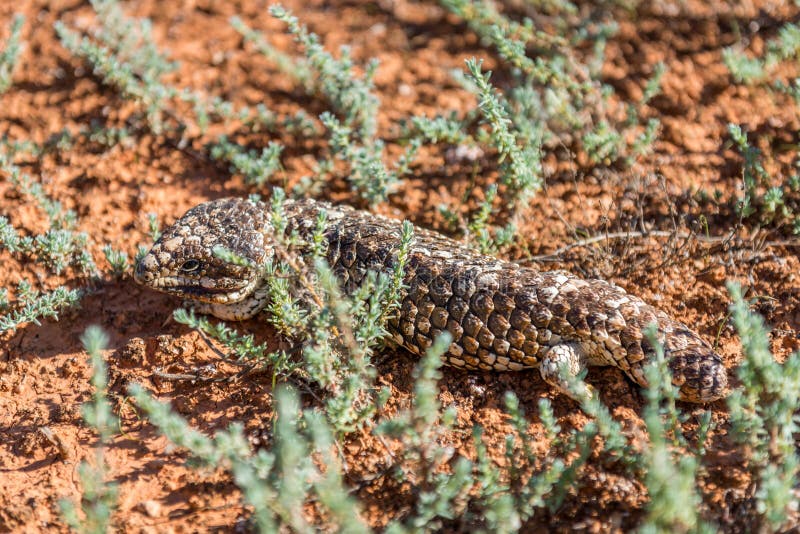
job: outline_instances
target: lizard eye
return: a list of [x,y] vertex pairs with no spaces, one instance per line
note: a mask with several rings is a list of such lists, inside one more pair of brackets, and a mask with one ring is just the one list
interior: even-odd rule
[[200,261],[196,259],[190,259],[181,264],[180,270],[185,273],[191,273],[199,270],[200,266]]

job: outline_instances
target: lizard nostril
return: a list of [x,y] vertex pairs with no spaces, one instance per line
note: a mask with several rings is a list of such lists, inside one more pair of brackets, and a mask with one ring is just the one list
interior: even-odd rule
[[139,283],[144,283],[149,282],[152,277],[151,273],[145,270],[143,263],[141,261],[136,264],[134,271],[134,280]]

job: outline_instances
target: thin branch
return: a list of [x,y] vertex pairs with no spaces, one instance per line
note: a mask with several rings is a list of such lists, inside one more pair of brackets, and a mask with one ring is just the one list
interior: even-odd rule
[[[689,240],[694,239],[700,242],[711,244],[728,243],[734,238],[734,232],[724,236],[705,236],[693,233],[677,233],[673,231],[627,231],[603,234],[580,240],[562,247],[552,253],[533,256],[529,258],[524,258],[516,261],[521,264],[538,262],[559,261],[564,253],[576,248],[586,247],[599,242],[623,239],[630,239],[648,237],[668,237]],[[762,243],[761,247],[800,247],[800,238],[783,240],[769,241]],[[756,240],[748,240],[754,243]]]
[[204,377],[200,375],[202,369],[197,369],[195,374],[175,373],[167,373],[158,368],[154,369],[152,376],[168,381],[185,381],[207,383],[234,382],[251,371],[256,365],[251,365],[243,369],[232,375],[228,375],[220,377]]

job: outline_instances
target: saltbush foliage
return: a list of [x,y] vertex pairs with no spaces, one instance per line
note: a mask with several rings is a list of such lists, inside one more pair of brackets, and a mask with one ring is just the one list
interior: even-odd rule
[[[683,432],[684,415],[676,405],[677,389],[670,383],[668,362],[652,331],[649,335],[656,348],[656,358],[644,368],[650,385],[645,391],[644,419],[649,438],[643,448],[630,446],[630,437],[600,404],[584,396],[579,405],[593,419],[581,429],[561,430],[548,399],[539,400],[537,413],[549,445],[544,456],[529,447],[528,420],[513,392],[506,393],[506,409],[513,432],[506,437],[505,462],[500,466],[490,461],[480,426],[472,429],[475,457],[462,456],[449,444],[455,430],[456,411],[441,404],[438,394],[439,367],[450,340],[447,333],[437,339],[415,368],[413,406],[388,418],[371,409],[363,420],[377,437],[398,440],[402,446],[383,475],[410,486],[415,503],[386,527],[388,532],[412,532],[459,525],[496,532],[516,532],[539,512],[558,510],[566,496],[580,487],[580,476],[592,454],[599,454],[593,444],[600,437],[605,461],[622,461],[647,489],[649,497],[641,532],[711,532],[698,483],[705,475],[702,466],[711,413],[699,415],[700,425],[691,441]],[[355,533],[369,531],[357,498],[348,492],[336,442],[354,429],[335,404],[325,403],[301,410],[295,389],[281,384],[275,388],[275,421],[270,448],[251,451],[239,422],[209,438],[152,397],[142,386],[134,384],[129,390],[144,414],[165,436],[209,468],[228,470],[258,531],[271,532],[286,527],[303,532],[329,527]],[[797,431],[795,406],[800,380],[800,359],[796,353],[781,365],[770,355],[763,320],[749,310],[737,286],[731,286],[733,321],[742,338],[745,360],[737,372],[743,386],[728,398],[733,437],[746,453],[746,466],[752,475],[752,522],[770,530],[782,528],[796,505],[793,495],[800,469],[793,436]],[[105,343],[104,335],[93,326],[83,337],[94,366],[94,400],[85,410],[86,422],[96,429],[100,438],[94,465],[80,468],[85,492],[80,516],[71,501],[64,501],[65,518],[78,531],[97,532],[97,524],[108,525],[115,505],[115,487],[95,483],[108,477],[101,451],[114,432],[99,350]],[[275,367],[277,361],[267,356],[266,347],[255,345],[249,339],[190,316],[193,323],[248,360]],[[321,513],[325,524],[313,524],[305,512],[311,502]],[[341,298],[333,287],[321,280],[315,287],[328,298]],[[578,399],[584,390],[576,379],[569,385]],[[283,368],[285,374],[298,370]],[[342,357],[332,352],[328,358]]]
[[[754,146],[745,129],[741,125],[730,123],[727,128],[734,146],[740,153],[743,159],[742,171],[743,193],[738,202],[738,208],[743,217],[754,217],[760,224],[772,226],[789,226],[793,234],[800,234],[800,173],[796,170],[800,164],[800,154],[794,145],[791,150],[793,157],[792,166],[780,165],[776,173],[767,172],[765,165],[777,163],[777,156],[772,162]],[[800,78],[790,78],[774,75],[779,65],[796,65],[800,49],[800,26],[794,23],[786,23],[777,30],[777,35],[766,40],[764,50],[760,56],[747,55],[740,44],[723,50],[723,59],[735,82],[752,86],[759,85],[779,93],[784,93],[792,97],[796,104],[800,102]]]
[[[14,163],[14,158],[25,152],[22,147],[6,143],[0,146],[0,172],[23,198],[32,200],[49,221],[49,229],[39,234],[26,233],[15,227],[7,216],[0,216],[0,252],[5,251],[13,257],[29,261],[25,273],[28,277],[18,279],[12,297],[6,288],[0,289],[0,334],[9,331],[14,331],[23,324],[30,322],[39,324],[40,319],[49,318],[57,319],[61,311],[77,304],[81,296],[81,288],[62,285],[51,287],[38,287],[30,280],[36,278],[34,267],[41,267],[53,275],[61,275],[69,269],[76,272],[78,277],[85,276],[94,272],[96,268],[92,256],[87,250],[88,234],[76,230],[77,218],[73,211],[64,209],[61,204],[48,196],[40,183]],[[30,146],[30,151],[37,148]]]
[[20,15],[15,15],[11,23],[9,30],[9,35],[4,45],[0,50],[0,94],[5,93],[12,84],[12,77],[17,66],[23,44],[21,40],[21,33],[25,20],[24,16]]
[[108,343],[108,337],[99,326],[90,326],[84,333],[81,340],[88,355],[93,372],[91,382],[94,390],[92,402],[85,404],[82,409],[84,421],[97,432],[98,440],[94,448],[94,457],[92,462],[83,460],[78,467],[78,478],[81,489],[81,497],[78,503],[68,498],[61,499],[59,504],[65,521],[73,531],[84,533],[101,534],[108,532],[112,525],[111,517],[116,507],[118,494],[117,484],[109,480],[109,468],[105,459],[105,447],[116,431],[115,419],[107,395],[107,384],[106,367],[102,353]]

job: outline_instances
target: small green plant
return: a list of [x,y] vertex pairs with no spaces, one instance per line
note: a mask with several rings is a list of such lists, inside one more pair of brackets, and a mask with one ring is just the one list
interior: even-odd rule
[[9,36],[5,43],[5,47],[0,50],[0,94],[6,92],[12,84],[12,78],[17,65],[22,50],[21,33],[25,20],[24,15],[18,14],[13,17],[10,27]]
[[[698,509],[701,503],[697,488],[698,458],[691,452],[682,432],[681,425],[684,419],[676,408],[677,390],[671,383],[671,374],[662,344],[658,342],[656,328],[652,324],[645,334],[655,349],[654,358],[644,367],[644,373],[649,385],[645,392],[647,402],[643,414],[649,437],[649,441],[642,455],[642,463],[646,466],[644,480],[650,499],[647,508],[647,516],[642,527],[642,532],[650,533],[699,531],[701,525],[698,516]],[[710,419],[710,411],[702,418],[700,436],[705,435]]]
[[[590,17],[569,15],[553,20],[537,10],[528,11],[536,14],[519,22],[498,11],[494,4],[485,0],[439,0],[444,7],[461,18],[486,43],[490,44],[508,67],[513,81],[505,91],[503,105],[523,146],[549,147],[565,143],[584,149],[593,161],[609,164],[621,158],[623,162],[631,162],[649,149],[659,126],[652,118],[643,127],[640,110],[655,93],[663,70],[657,67],[645,91],[646,98],[636,104],[629,104],[623,113],[609,100],[613,90],[599,81],[606,40],[617,30],[615,22],[601,22]],[[578,57],[575,50],[577,43],[593,44],[595,58],[582,59]],[[572,11],[567,5],[558,4],[566,14]],[[626,117],[623,122],[618,119],[622,114]]]
[[527,19],[521,24],[501,15],[491,3],[480,0],[476,1],[466,0],[441,0],[441,4],[450,11],[463,18],[480,37],[493,46],[501,57],[526,75],[532,77],[537,83],[548,84],[579,92],[581,84],[560,68],[543,56],[533,60],[526,55],[526,46],[529,42],[548,50],[552,54],[554,48],[565,45],[567,41],[560,37],[549,35],[534,28],[532,19]]
[[800,354],[794,353],[781,364],[777,363],[769,349],[768,333],[763,319],[751,312],[739,286],[731,283],[728,288],[733,298],[731,308],[733,323],[741,337],[744,359],[736,372],[743,386],[735,391],[728,397],[732,435],[744,452],[747,462],[746,466],[752,477],[752,491],[756,525],[766,530],[779,530],[785,524],[790,510],[797,512],[796,490],[800,473],[800,459],[796,447],[795,436],[800,429],[796,416],[797,400],[800,396]]
[[[277,66],[280,70],[293,78],[301,84],[310,95],[318,90],[314,72],[309,64],[309,60],[305,58],[292,57],[280,51],[268,43],[261,33],[251,28],[237,15],[230,19],[231,26],[242,35],[245,41],[253,44],[258,51]],[[310,35],[306,35],[306,40],[311,39]],[[285,10],[281,13],[289,15]]]
[[760,57],[747,57],[740,48],[730,47],[723,50],[723,60],[737,82],[749,84],[762,81],[766,78],[779,63],[791,59],[797,58],[800,53],[800,26],[793,23],[786,23],[780,29],[777,37],[768,41],[765,47],[765,53]]
[[455,112],[447,116],[439,116],[431,118],[420,116],[414,116],[402,123],[403,129],[402,138],[410,142],[417,139],[421,142],[436,143],[447,143],[452,145],[469,144],[474,144],[474,141],[467,131],[467,125],[465,121],[458,119]]
[[775,186],[775,179],[766,171],[761,151],[750,144],[747,134],[738,125],[728,124],[728,131],[743,159],[742,173],[743,183],[743,194],[737,207],[742,217],[757,215],[763,223],[781,224],[787,221],[791,223],[793,233],[800,233],[800,214],[797,207],[800,190],[800,176],[795,171],[784,179],[784,183]]
[[314,529],[303,512],[306,503],[314,499],[326,512],[327,526],[336,525],[341,532],[358,533],[369,531],[361,519],[358,504],[348,495],[341,476],[342,466],[333,450],[332,433],[320,416],[310,411],[301,411],[296,394],[284,386],[275,392],[276,416],[271,450],[251,451],[240,424],[236,424],[210,438],[201,433],[176,414],[172,413],[167,405],[157,402],[139,385],[134,384],[130,390],[138,405],[144,410],[150,422],[175,444],[186,449],[205,465],[228,470],[242,493],[242,499],[252,511],[252,522],[259,532],[277,532],[282,527],[298,532],[310,532]]
[[[376,59],[371,61],[365,66],[365,74],[359,78],[353,71],[353,64],[348,48],[344,47],[340,50],[340,59],[335,59],[320,43],[318,36],[310,32],[287,10],[280,5],[272,5],[269,12],[276,18],[286,23],[289,31],[304,49],[308,66],[316,73],[318,90],[329,100],[334,110],[342,115],[345,128],[357,128],[360,138],[365,141],[371,140],[375,134],[377,126],[377,112],[379,101],[372,91],[373,87],[372,79],[378,66]],[[296,67],[292,67],[288,72],[297,73]],[[300,82],[307,78],[301,75]]]
[[728,129],[729,133],[736,144],[744,159],[743,171],[744,189],[744,194],[740,206],[740,213],[745,217],[753,214],[757,209],[752,205],[758,197],[758,188],[765,184],[769,184],[771,178],[764,168],[761,159],[761,152],[756,148],[750,145],[746,133],[742,131],[740,126],[733,124],[729,124]]
[[486,190],[486,195],[484,199],[480,204],[477,211],[473,215],[467,225],[467,240],[475,243],[479,251],[485,254],[491,254],[496,252],[501,248],[511,243],[516,234],[516,227],[513,221],[509,222],[504,228],[494,228],[490,226],[489,219],[493,212],[493,204],[497,195],[497,188],[496,184],[491,184]]
[[361,192],[364,197],[372,203],[376,203],[385,199],[395,188],[398,182],[398,173],[388,170],[382,161],[384,145],[380,140],[366,144],[357,143],[353,138],[351,128],[344,125],[331,113],[325,111],[320,118],[324,126],[328,129],[330,140],[330,149],[334,156],[349,163],[351,170],[348,179],[352,184],[355,190]]
[[475,84],[480,98],[479,109],[484,120],[490,127],[489,140],[498,152],[501,165],[501,182],[509,188],[508,200],[514,205],[524,203],[543,185],[542,175],[541,154],[538,146],[518,142],[517,137],[511,128],[511,121],[502,103],[489,82],[491,73],[482,73],[482,63],[473,58],[466,61],[468,73]]
[[[55,29],[64,47],[72,53],[84,59],[92,66],[94,74],[119,91],[126,98],[140,103],[145,112],[148,125],[157,133],[162,133],[166,128],[168,102],[177,95],[177,90],[162,85],[155,76],[159,74],[160,69],[142,65],[136,65],[125,62],[122,56],[115,54],[112,49],[94,42],[89,37],[82,37],[76,32],[70,29],[59,20],[55,25]],[[136,72],[136,66],[147,69],[146,72]]]
[[400,413],[392,419],[383,421],[377,428],[378,433],[398,438],[404,445],[402,457],[397,466],[397,478],[413,484],[417,498],[414,511],[406,521],[395,523],[387,529],[391,532],[406,532],[421,529],[438,529],[442,527],[441,519],[453,519],[464,513],[468,494],[473,484],[471,461],[461,457],[455,461],[451,473],[443,472],[441,468],[450,462],[454,454],[453,448],[440,445],[440,439],[453,428],[456,414],[452,408],[441,413],[440,404],[437,398],[442,358],[452,339],[446,331],[435,340],[415,369],[413,405],[411,409]]
[[[55,23],[55,29],[63,46],[92,67],[93,73],[109,86],[115,88],[123,98],[136,102],[144,113],[146,125],[156,133],[177,132],[183,135],[193,127],[202,133],[206,132],[212,119],[220,119],[226,123],[236,121],[250,125],[255,130],[266,129],[271,130],[286,126],[301,132],[316,129],[303,114],[280,121],[262,104],[253,109],[246,107],[238,108],[231,103],[217,96],[209,97],[187,88],[180,88],[163,83],[162,78],[177,67],[155,45],[151,33],[151,22],[146,19],[135,19],[125,16],[117,0],[94,0],[92,4],[96,12],[98,23],[88,35],[82,35],[59,20]],[[228,142],[223,134],[208,146],[218,148],[213,157],[230,161],[239,172],[244,172],[253,181],[260,184],[278,167],[277,158],[282,148],[273,143],[260,155],[250,154]],[[192,110],[184,113],[178,111],[187,106],[181,104],[189,104]]]
[[[310,94],[324,96],[333,110],[323,113],[320,118],[328,133],[331,156],[347,163],[350,168],[347,178],[355,190],[371,203],[381,202],[394,191],[401,175],[408,171],[409,164],[420,145],[417,141],[410,143],[407,151],[396,163],[392,170],[384,164],[384,141],[375,138],[379,101],[373,92],[372,80],[377,66],[377,61],[370,61],[365,68],[364,76],[355,75],[353,63],[347,48],[341,48],[339,60],[323,48],[317,35],[309,31],[287,10],[278,4],[270,8],[270,14],[287,24],[288,30],[305,52],[305,59],[293,60],[270,46],[260,34],[247,26],[237,17],[230,22],[248,41],[254,42],[258,49],[284,72],[294,77]],[[333,165],[325,165],[326,169],[332,169]],[[299,191],[308,190],[308,185]]]
[[209,152],[212,158],[229,162],[231,166],[231,172],[237,172],[244,176],[248,182],[258,186],[264,185],[272,174],[280,168],[280,156],[283,149],[282,145],[272,142],[259,153],[253,150],[246,150],[236,144],[229,141],[223,135],[211,148]]
[[63,210],[61,203],[50,198],[44,191],[40,183],[27,174],[22,172],[19,167],[12,162],[12,155],[0,152],[0,170],[7,175],[10,182],[21,194],[31,197],[48,216],[51,228],[40,235],[20,237],[7,218],[3,217],[0,223],[0,233],[3,243],[10,252],[23,254],[34,258],[41,263],[50,268],[57,274],[61,274],[65,269],[72,266],[84,273],[94,272],[95,268],[91,255],[87,251],[88,234],[75,231],[77,218],[73,210]]
[[75,532],[90,534],[104,534],[109,531],[112,525],[111,518],[117,505],[118,488],[115,483],[108,481],[108,470],[104,450],[115,428],[114,419],[106,392],[107,384],[106,367],[101,354],[108,342],[107,336],[99,327],[91,326],[86,330],[81,338],[84,347],[89,355],[92,367],[92,385],[94,389],[93,400],[83,406],[83,417],[85,422],[98,433],[98,442],[94,449],[93,464],[83,460],[77,470],[82,492],[81,498],[77,504],[70,499],[62,499],[59,504],[65,521]]
[[129,260],[127,253],[113,249],[110,245],[105,245],[103,248],[103,252],[105,257],[112,269],[113,274],[117,276],[121,276],[128,271],[130,265],[128,260]]
[[166,54],[161,53],[155,45],[155,40],[152,34],[152,25],[149,19],[142,18],[138,19],[126,16],[118,0],[90,0],[101,24],[92,34],[97,41],[107,48],[123,63],[127,64],[146,84],[148,80],[157,80],[163,75],[173,71],[177,68],[177,64],[170,61]]
[[[94,273],[96,269],[92,256],[88,251],[88,234],[74,230],[78,219],[73,211],[63,209],[62,205],[48,196],[40,183],[22,171],[13,161],[15,153],[13,147],[10,152],[0,151],[0,171],[20,194],[33,200],[49,219],[51,228],[40,234],[26,235],[15,227],[7,217],[0,215],[0,251],[5,250],[16,257],[32,260],[32,264],[41,266],[58,276],[71,268],[83,275]],[[69,288],[63,285],[50,289],[38,289],[22,277],[17,283],[14,300],[10,300],[7,289],[4,294],[3,315],[0,315],[0,332],[13,331],[25,323],[39,324],[40,319],[47,318],[57,319],[60,312],[77,304],[82,295],[82,290]]]
[[179,323],[201,331],[221,343],[230,350],[239,363],[253,363],[270,367],[273,372],[273,385],[279,376],[288,376],[299,368],[299,363],[291,360],[290,356],[284,351],[270,352],[265,344],[256,343],[253,334],[243,334],[221,322],[214,323],[204,316],[197,316],[193,310],[186,310],[181,308],[176,310],[173,314],[174,319]]
[[117,145],[130,146],[132,139],[130,129],[123,127],[119,128],[109,127],[92,127],[84,130],[83,132],[87,137],[90,142],[95,143],[104,147],[112,147]]
[[82,295],[81,291],[77,289],[71,289],[61,286],[46,292],[41,292],[33,289],[29,282],[24,280],[19,282],[16,292],[16,298],[13,302],[9,301],[7,290],[4,289],[4,294],[2,311],[7,312],[0,316],[0,332],[14,331],[23,324],[30,322],[39,325],[40,319],[47,318],[57,319],[60,312],[66,309],[77,305]]

